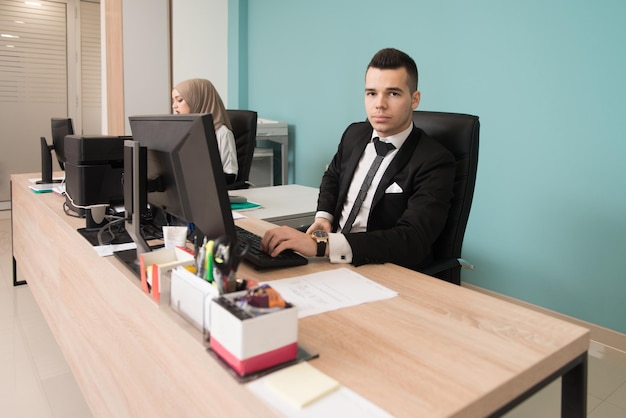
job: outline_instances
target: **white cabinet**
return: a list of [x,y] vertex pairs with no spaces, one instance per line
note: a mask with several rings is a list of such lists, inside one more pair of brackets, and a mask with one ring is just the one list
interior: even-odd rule
[[273,167],[274,163],[274,153],[272,148],[259,148],[257,147],[254,153],[253,160],[250,172],[249,181],[254,187],[266,187],[274,185],[274,171]]
[[[255,181],[255,179],[264,185],[288,184],[288,123],[276,121],[260,118],[258,118],[257,131],[257,147],[251,170],[250,182],[260,187]],[[273,153],[272,164],[268,163],[269,152]],[[279,174],[280,182],[274,181],[275,171]],[[268,177],[273,180],[268,184],[263,183]]]

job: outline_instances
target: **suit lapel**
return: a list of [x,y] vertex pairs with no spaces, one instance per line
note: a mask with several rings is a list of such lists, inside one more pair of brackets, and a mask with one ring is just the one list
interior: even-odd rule
[[372,131],[370,130],[368,134],[358,139],[358,141],[352,149],[346,164],[345,170],[341,177],[341,182],[339,190],[339,195],[338,202],[344,202],[357,166],[365,149],[371,138]]

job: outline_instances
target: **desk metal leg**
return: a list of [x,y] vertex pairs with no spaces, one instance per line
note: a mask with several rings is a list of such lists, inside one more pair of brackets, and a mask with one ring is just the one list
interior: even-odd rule
[[588,359],[587,352],[579,357],[578,362],[573,368],[565,373],[562,377],[561,417],[581,418],[586,417],[587,403],[587,381]]
[[562,387],[561,406],[561,417],[566,418],[581,418],[586,417],[587,389],[587,352],[585,352],[519,396],[489,416],[491,418],[500,417],[511,410],[561,376]]
[[25,280],[17,281],[17,268],[16,261],[14,257],[12,257],[13,266],[12,264],[13,270],[13,286],[17,286],[27,284],[27,283]]
[[[17,281],[17,267],[16,260],[13,254],[14,254],[13,248],[15,240],[14,235],[14,226],[13,215],[13,211],[11,208],[11,244],[12,258],[13,280],[13,286],[23,285],[28,283],[25,280]],[[12,181],[10,187],[11,202],[13,202],[12,195]]]
[[281,145],[281,159],[282,165],[281,169],[282,185],[287,185],[288,183],[288,143],[286,142],[282,142]]

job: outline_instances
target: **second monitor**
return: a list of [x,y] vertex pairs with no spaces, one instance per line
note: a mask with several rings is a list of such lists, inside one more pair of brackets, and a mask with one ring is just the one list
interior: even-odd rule
[[62,182],[58,180],[53,179],[53,175],[52,150],[54,150],[60,167],[63,171],[65,162],[64,147],[64,140],[66,135],[73,135],[73,124],[71,118],[51,118],[52,145],[49,145],[44,137],[40,137],[41,153],[41,164],[42,178],[39,183],[45,184]]

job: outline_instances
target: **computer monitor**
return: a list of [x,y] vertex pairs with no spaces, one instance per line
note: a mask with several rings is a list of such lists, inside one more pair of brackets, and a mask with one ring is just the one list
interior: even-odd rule
[[[205,236],[212,240],[224,235],[235,238],[235,229],[212,118],[210,114],[134,116],[129,117],[133,140],[146,149],[147,201],[151,207],[156,207],[180,222],[193,224],[195,234],[199,239]],[[131,215],[126,213],[127,221]],[[125,200],[125,208],[129,207]],[[134,207],[133,212],[140,208]]]
[[61,180],[54,180],[52,175],[53,171],[52,165],[52,150],[54,150],[60,167],[63,171],[65,159],[64,150],[64,138],[68,135],[73,135],[73,126],[71,118],[51,118],[52,145],[49,145],[44,137],[40,137],[41,157],[41,163],[42,179],[37,182],[45,184],[59,182]]
[[51,118],[51,126],[53,146],[59,165],[62,170],[64,169],[65,158],[64,141],[65,136],[74,134],[72,119],[70,118]]

